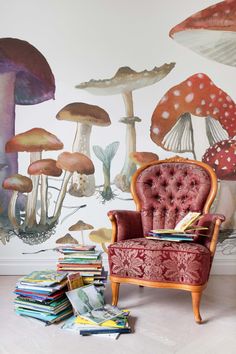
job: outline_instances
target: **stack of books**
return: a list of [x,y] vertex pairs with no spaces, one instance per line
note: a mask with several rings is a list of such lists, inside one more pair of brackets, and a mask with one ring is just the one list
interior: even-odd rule
[[74,312],[74,316],[65,322],[61,329],[74,331],[84,336],[93,335],[112,336],[116,339],[120,333],[131,333],[131,328],[128,321],[129,311],[127,310],[122,310],[117,307],[105,304],[104,298],[94,285],[89,285],[75,289],[66,293],[72,305]]
[[107,272],[104,271],[102,264],[101,251],[97,251],[95,245],[77,245],[70,244],[62,246],[58,249],[61,255],[58,260],[57,268],[58,272],[64,272],[68,273],[79,272],[82,277],[84,284],[93,284],[99,287],[104,288],[107,278]]
[[14,301],[14,305],[16,314],[23,316],[34,318],[43,322],[47,325],[64,320],[72,315],[73,311],[70,303],[66,295],[67,287],[67,274],[61,274],[52,270],[47,270],[45,271],[35,271],[19,279],[14,292],[17,296]]
[[[201,214],[197,212],[189,212],[175,227],[174,229],[160,229],[150,230],[145,237],[149,239],[159,240],[164,241],[168,241],[179,242],[186,241],[190,242],[194,241],[195,237],[199,235],[199,231],[203,230],[207,230],[207,228],[205,227],[200,227],[194,224],[201,216]],[[201,234],[201,236],[208,236],[205,234]],[[194,233],[198,230],[198,234]]]

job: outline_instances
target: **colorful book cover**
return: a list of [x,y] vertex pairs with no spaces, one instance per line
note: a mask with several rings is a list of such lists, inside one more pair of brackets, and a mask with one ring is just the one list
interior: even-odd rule
[[19,279],[19,282],[26,284],[36,285],[43,286],[50,286],[54,284],[59,283],[64,279],[66,278],[66,274],[61,274],[53,270],[47,270],[45,271],[34,271],[30,273],[30,274]]

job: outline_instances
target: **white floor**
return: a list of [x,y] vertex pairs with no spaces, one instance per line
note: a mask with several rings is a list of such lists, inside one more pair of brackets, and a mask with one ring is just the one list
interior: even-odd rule
[[[202,298],[201,313],[205,323],[201,325],[195,324],[192,313],[190,294],[182,291],[162,289],[140,288],[136,286],[126,285],[121,286],[119,306],[123,308],[129,308],[131,312],[131,323],[134,333],[121,335],[118,340],[98,337],[82,337],[77,334],[61,330],[59,325],[53,325],[46,327],[35,321],[16,316],[13,310],[13,303],[14,296],[13,291],[17,276],[0,276],[0,354],[73,354],[83,353],[88,354],[92,353],[99,354],[155,354],[170,353],[193,354],[197,353],[206,354],[236,354],[236,276],[212,276]],[[106,301],[110,302],[111,295],[109,285],[106,291]]]

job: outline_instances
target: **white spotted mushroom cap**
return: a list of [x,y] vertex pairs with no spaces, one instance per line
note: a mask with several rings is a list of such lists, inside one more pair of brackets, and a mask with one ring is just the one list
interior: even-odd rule
[[234,137],[236,134],[236,107],[234,102],[229,95],[215,85],[208,76],[202,73],[198,73],[191,76],[184,81],[170,89],[163,97],[157,105],[152,116],[151,133],[150,131],[151,138],[156,144],[165,148],[163,140],[167,134],[182,116],[187,112],[199,117],[207,117],[209,116],[218,121],[227,132],[230,138]]
[[236,25],[236,0],[228,0],[217,3],[194,14],[172,28],[169,34],[172,39],[203,56],[221,63],[232,66],[236,66],[236,43],[235,39]]
[[236,180],[236,140],[230,139],[228,140],[224,140],[219,142],[208,148],[201,160],[211,166],[220,180]]

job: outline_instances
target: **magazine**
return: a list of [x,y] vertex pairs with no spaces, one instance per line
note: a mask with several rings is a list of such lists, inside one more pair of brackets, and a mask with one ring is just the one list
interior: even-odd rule
[[89,321],[98,325],[99,325],[104,322],[112,319],[122,314],[122,310],[118,309],[118,308],[107,304],[106,306],[95,308],[92,310],[86,313],[79,315]]

